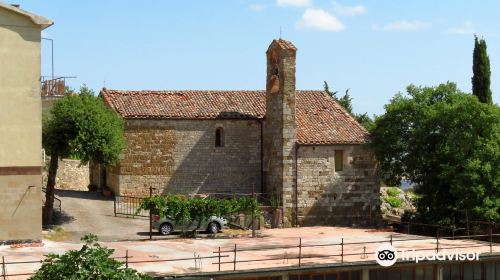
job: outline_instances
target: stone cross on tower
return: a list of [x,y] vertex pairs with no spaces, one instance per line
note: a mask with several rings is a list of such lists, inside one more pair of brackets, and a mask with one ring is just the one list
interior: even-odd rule
[[293,223],[293,206],[294,192],[296,181],[295,175],[296,157],[295,152],[297,135],[296,130],[295,97],[296,93],[295,86],[295,74],[296,48],[291,42],[281,39],[273,40],[267,51],[266,108],[266,117],[264,127],[264,167],[266,183],[266,192],[275,198],[279,198],[283,207],[285,224],[289,225]]

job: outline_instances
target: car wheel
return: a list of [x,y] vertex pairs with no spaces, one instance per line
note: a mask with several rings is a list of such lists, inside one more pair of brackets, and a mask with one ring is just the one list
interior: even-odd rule
[[215,222],[211,222],[208,226],[208,227],[207,231],[212,234],[213,234],[217,233],[220,229],[218,223]]
[[173,229],[172,225],[169,224],[169,223],[165,223],[161,225],[159,229],[160,234],[165,235],[170,235],[168,234],[172,233]]

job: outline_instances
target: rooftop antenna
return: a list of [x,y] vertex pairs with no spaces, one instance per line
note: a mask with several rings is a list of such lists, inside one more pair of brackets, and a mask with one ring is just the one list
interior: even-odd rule
[[282,37],[282,28],[280,25],[279,39],[283,38]]
[[103,80],[103,88],[106,88],[106,80]]

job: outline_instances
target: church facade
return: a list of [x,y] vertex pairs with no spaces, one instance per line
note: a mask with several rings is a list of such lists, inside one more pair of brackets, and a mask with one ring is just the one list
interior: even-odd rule
[[[379,181],[375,159],[365,144],[369,141],[369,133],[324,91],[303,91],[295,89],[295,62],[297,49],[291,42],[280,39],[272,42],[267,51],[267,79],[266,90],[258,91],[234,90],[218,91],[204,90],[188,91],[127,91],[103,89],[100,94],[108,106],[125,119],[125,137],[127,145],[118,163],[114,166],[105,168],[105,176],[92,175],[94,181],[105,182],[117,195],[148,196],[150,186],[164,193],[199,194],[216,193],[263,193],[282,205],[286,225],[311,225],[324,224],[347,225],[374,222],[379,211]],[[100,168],[93,168],[94,173]]]

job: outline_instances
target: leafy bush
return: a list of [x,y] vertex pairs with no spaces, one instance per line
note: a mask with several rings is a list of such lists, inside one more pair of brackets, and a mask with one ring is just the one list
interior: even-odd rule
[[115,250],[100,246],[97,242],[97,236],[90,234],[81,238],[85,243],[80,250],[70,250],[61,255],[55,254],[48,254],[44,260],[41,267],[30,279],[37,280],[46,280],[44,279],[59,280],[72,279],[77,280],[98,279],[103,280],[107,279],[126,280],[130,280],[153,279],[153,278],[139,273],[135,270],[130,268],[124,268],[122,263],[112,258],[113,251]]
[[413,202],[416,202],[420,197],[421,196],[415,193],[416,192],[409,190],[411,191],[406,191],[406,194],[409,199]]
[[142,210],[147,210],[151,209],[152,213],[159,214],[162,218],[166,216],[178,223],[190,224],[196,221],[198,224],[197,228],[199,228],[202,221],[209,219],[211,216],[226,217],[233,213],[244,213],[256,217],[259,213],[260,206],[256,199],[252,197],[243,197],[234,199],[218,199],[208,198],[202,199],[192,198],[181,195],[156,195],[144,199],[138,207],[137,214]]
[[400,193],[398,188],[396,187],[391,187],[386,190],[388,196],[393,197],[397,197],[399,194]]
[[392,207],[397,208],[401,206],[402,204],[402,200],[396,197],[393,197],[389,196],[384,198],[386,202],[390,204],[391,206]]

